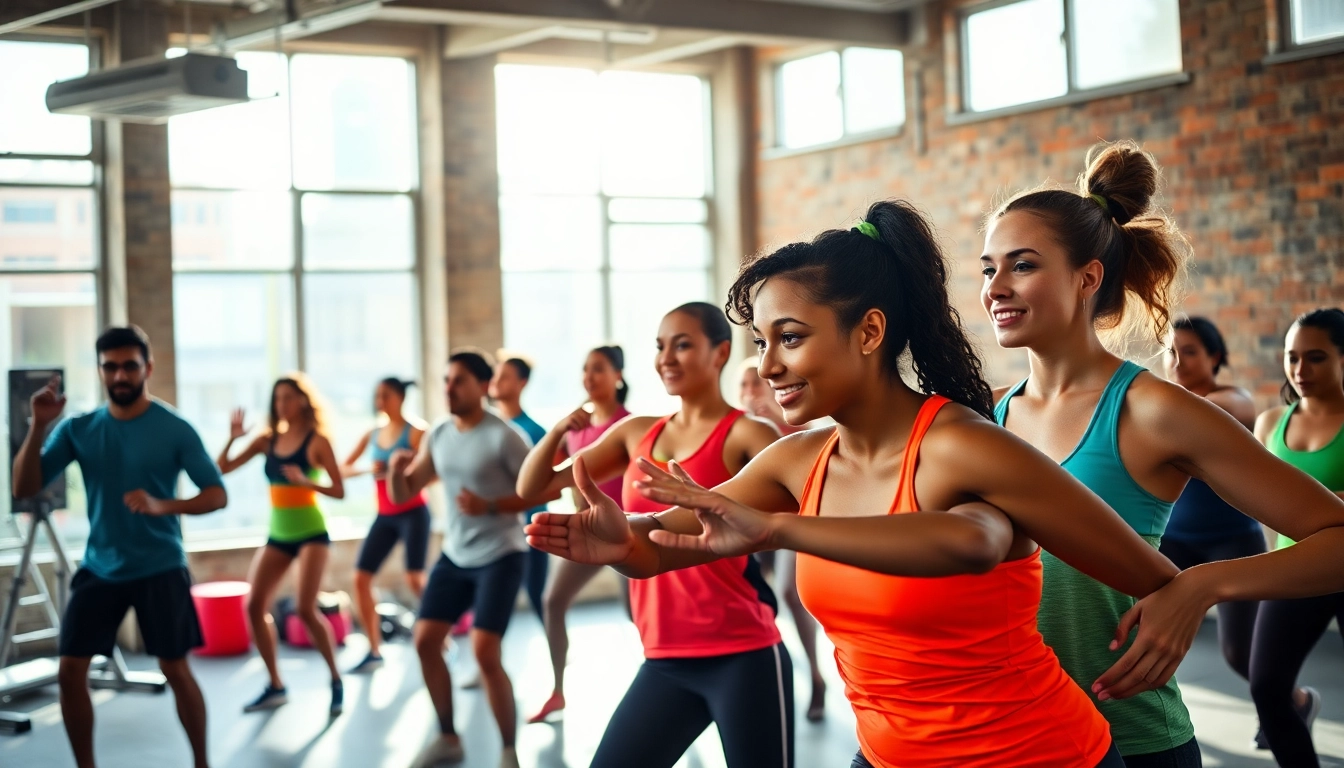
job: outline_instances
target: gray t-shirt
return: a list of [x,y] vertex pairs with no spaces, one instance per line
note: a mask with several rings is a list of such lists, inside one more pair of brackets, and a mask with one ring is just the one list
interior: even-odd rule
[[464,488],[489,501],[514,495],[518,475],[529,449],[524,437],[504,420],[487,411],[482,421],[465,432],[459,431],[450,417],[433,427],[429,435],[432,460],[445,492],[447,504],[447,523],[442,550],[458,567],[471,568],[487,565],[508,554],[526,551],[523,514],[466,515],[459,508],[456,498]]

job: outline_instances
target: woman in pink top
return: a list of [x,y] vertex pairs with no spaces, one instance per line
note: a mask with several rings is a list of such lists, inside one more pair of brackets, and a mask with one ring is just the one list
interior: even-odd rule
[[[554,464],[560,464],[594,442],[612,426],[631,414],[623,407],[630,390],[623,378],[624,356],[620,346],[601,346],[589,352],[583,368],[583,385],[589,401],[559,422],[534,449],[555,454]],[[603,567],[558,558],[552,567],[544,595],[544,623],[554,676],[554,692],[538,712],[527,722],[538,723],[564,708],[563,681],[569,643],[565,621],[567,612],[579,592]],[[622,478],[618,477],[601,485],[604,492],[614,497],[622,493]],[[575,501],[581,510],[588,505],[582,496],[576,493]]]

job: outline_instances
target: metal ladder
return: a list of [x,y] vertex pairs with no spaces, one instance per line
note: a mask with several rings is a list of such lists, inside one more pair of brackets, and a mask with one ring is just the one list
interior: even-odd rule
[[[13,578],[0,622],[0,697],[12,696],[56,683],[58,664],[53,658],[37,658],[6,667],[9,656],[18,645],[59,637],[61,616],[67,604],[70,574],[70,561],[52,522],[49,509],[40,501],[34,511],[26,514],[32,519],[26,536],[22,536],[22,555]],[[96,657],[90,669],[89,684],[96,689],[131,690],[161,694],[166,688],[165,678],[159,673],[133,673],[128,671],[119,648],[114,648],[112,657]],[[56,594],[54,598],[33,557],[39,531],[45,535],[52,549],[55,571]],[[49,627],[20,634],[14,634],[19,608],[41,605],[48,618]],[[31,730],[31,720],[23,714],[0,711],[0,732],[23,733]],[[36,592],[26,596],[21,593],[30,579]]]

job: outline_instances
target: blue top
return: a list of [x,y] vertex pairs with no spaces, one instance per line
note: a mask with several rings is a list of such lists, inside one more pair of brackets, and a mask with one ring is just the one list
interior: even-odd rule
[[376,462],[388,463],[392,454],[399,450],[411,450],[410,438],[412,426],[407,421],[401,434],[391,447],[384,448],[379,445],[377,437],[377,430],[372,434],[369,443],[369,449],[372,460]]
[[47,439],[41,454],[41,470],[45,487],[73,461],[79,464],[86,488],[90,530],[82,566],[107,581],[130,581],[186,566],[179,515],[153,516],[131,512],[122,501],[126,493],[140,489],[159,499],[176,499],[176,483],[183,470],[200,490],[224,485],[220,473],[195,430],[171,408],[154,400],[145,412],[132,420],[118,420],[104,407],[62,421]]
[[[526,435],[529,448],[534,446],[546,436],[547,430],[532,419],[524,412],[520,412],[516,418],[512,419],[512,423]],[[529,521],[534,513],[547,510],[546,505],[543,505],[527,510],[526,514]]]
[[287,465],[297,466],[306,475],[312,476],[314,469],[309,459],[308,452],[310,444],[317,430],[310,430],[303,440],[299,448],[289,455],[282,457],[275,453],[275,444],[279,435],[272,435],[265,456],[264,473],[272,485],[293,485],[283,474],[283,467]]
[[1203,481],[1191,478],[1176,503],[1165,535],[1169,538],[1195,542],[1206,542],[1244,536],[1250,534],[1261,535],[1261,526],[1257,521],[1245,515],[1224,500]]

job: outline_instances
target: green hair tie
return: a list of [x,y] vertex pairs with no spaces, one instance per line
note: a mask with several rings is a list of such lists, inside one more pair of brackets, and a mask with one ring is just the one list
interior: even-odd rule
[[852,229],[878,242],[882,242],[881,238],[876,227],[868,221],[864,220],[855,225]]
[[1111,210],[1108,202],[1106,198],[1098,194],[1089,194],[1090,199],[1097,203],[1108,215],[1111,215]]

